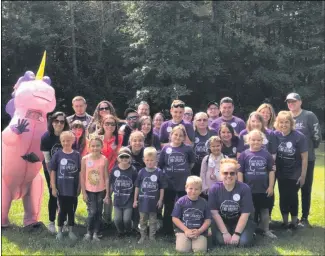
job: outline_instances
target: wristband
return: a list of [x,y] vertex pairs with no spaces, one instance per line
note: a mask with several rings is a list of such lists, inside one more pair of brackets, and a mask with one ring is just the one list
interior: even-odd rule
[[241,233],[237,232],[235,232],[233,233],[240,237],[241,235]]

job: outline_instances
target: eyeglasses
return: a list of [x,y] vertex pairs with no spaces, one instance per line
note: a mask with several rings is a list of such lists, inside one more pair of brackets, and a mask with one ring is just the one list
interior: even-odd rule
[[231,175],[229,176],[235,176],[236,172],[223,172],[221,173],[225,176]]
[[116,123],[114,122],[105,122],[104,125],[106,126],[110,126],[115,127],[116,125]]
[[131,116],[126,118],[127,120],[131,120],[136,121],[138,118],[138,116]]
[[181,103],[179,104],[173,104],[172,107],[175,108],[179,108],[177,107],[184,108],[185,108],[185,104]]
[[128,155],[122,155],[118,157],[121,159],[129,159],[131,157]]
[[109,110],[109,107],[102,107],[98,109],[100,110],[99,111]]
[[193,113],[184,113],[184,115],[189,116],[193,116]]
[[195,121],[199,122],[207,122],[209,120],[207,119],[199,119]]
[[65,124],[65,121],[63,120],[54,120],[53,122],[56,124],[63,124],[61,125]]

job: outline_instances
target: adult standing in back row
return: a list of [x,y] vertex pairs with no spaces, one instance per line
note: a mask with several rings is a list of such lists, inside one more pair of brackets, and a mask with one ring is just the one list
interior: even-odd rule
[[88,128],[88,126],[92,120],[92,116],[87,113],[86,112],[87,104],[85,98],[81,96],[77,96],[72,99],[72,106],[75,113],[75,114],[72,115],[67,117],[67,120],[70,126],[71,126],[72,122],[76,120],[78,120],[82,122],[86,129]]
[[310,227],[308,220],[309,213],[311,201],[311,194],[313,179],[315,160],[315,148],[318,148],[321,141],[321,135],[319,122],[316,116],[313,112],[305,110],[301,108],[302,102],[300,95],[296,93],[291,93],[287,95],[286,100],[288,107],[295,121],[295,129],[299,131],[304,134],[308,142],[308,162],[305,183],[301,189],[302,211],[302,217],[300,221],[301,225]]
[[211,123],[211,128],[215,129],[217,132],[222,122],[226,122],[230,124],[234,129],[237,134],[237,135],[243,130],[246,128],[245,122],[241,119],[235,116],[233,116],[234,106],[233,100],[229,97],[225,97],[221,99],[220,104],[221,117],[218,118]]

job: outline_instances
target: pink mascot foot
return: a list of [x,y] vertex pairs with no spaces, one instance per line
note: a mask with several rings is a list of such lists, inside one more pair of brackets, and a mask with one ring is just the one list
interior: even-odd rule
[[1,218],[2,216],[1,223],[1,227],[8,227],[9,225],[9,220],[8,215],[12,200],[12,195],[3,179],[2,180],[2,213]]

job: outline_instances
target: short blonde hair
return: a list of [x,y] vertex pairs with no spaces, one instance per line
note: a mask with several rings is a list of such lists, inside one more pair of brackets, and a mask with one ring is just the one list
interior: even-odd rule
[[141,139],[144,143],[145,139],[145,138],[144,134],[140,131],[133,131],[130,135],[129,140],[130,144],[131,142],[134,138],[141,138]]
[[174,108],[174,105],[180,105],[178,104],[184,105],[183,109],[184,107],[185,109],[185,103],[182,101],[177,99],[173,101],[171,105],[171,108]]
[[191,176],[190,176],[187,178],[185,187],[189,186],[187,185],[193,185],[191,184],[198,185],[199,185],[202,190],[202,179],[200,177],[193,175]]
[[276,130],[279,130],[279,121],[282,119],[289,120],[290,124],[290,131],[295,130],[295,121],[291,112],[289,111],[280,111],[277,116],[275,121],[274,126]]
[[75,136],[73,132],[71,131],[63,131],[60,135],[60,140],[64,137],[69,137],[73,139],[75,139]]
[[229,158],[225,158],[221,160],[220,165],[220,170],[223,171],[225,167],[225,166],[229,165],[233,165],[234,169],[234,171],[238,172],[236,171],[238,170],[240,166],[237,160]]
[[157,157],[157,152],[156,148],[152,147],[146,147],[144,150],[144,154],[143,152],[144,157]]
[[254,134],[259,134],[261,137],[263,141],[266,137],[264,133],[257,129],[252,129],[254,130],[249,131],[247,135],[244,136],[245,144],[248,144],[249,146],[249,138]]
[[83,101],[86,105],[86,101],[84,97],[81,96],[77,96],[72,99],[72,104],[76,101]]

